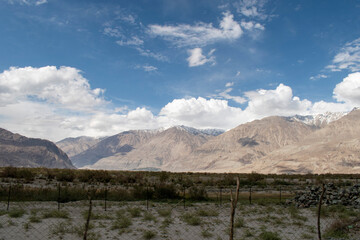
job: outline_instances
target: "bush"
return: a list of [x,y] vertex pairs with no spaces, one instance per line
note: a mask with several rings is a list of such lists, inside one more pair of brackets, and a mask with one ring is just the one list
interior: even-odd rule
[[201,219],[198,217],[190,213],[185,213],[182,217],[183,221],[190,225],[195,226],[197,226],[201,224]]
[[170,184],[162,184],[155,186],[154,191],[154,198],[157,199],[175,199],[179,198],[179,196],[174,185]]
[[189,198],[193,200],[206,200],[207,198],[207,193],[205,187],[201,186],[201,187],[192,186],[191,188],[190,186],[188,193],[189,191]]
[[60,171],[59,169],[56,175],[56,179],[59,181],[68,182],[73,182],[74,178],[75,180],[75,175],[74,170],[66,169],[61,169]]
[[281,239],[277,233],[265,231],[263,232],[259,235],[259,239],[262,240],[281,240]]
[[156,235],[156,233],[152,231],[148,230],[146,230],[143,234],[144,239],[151,239],[155,237]]

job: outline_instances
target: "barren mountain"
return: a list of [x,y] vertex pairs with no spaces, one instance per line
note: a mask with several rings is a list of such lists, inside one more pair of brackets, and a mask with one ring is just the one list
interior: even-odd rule
[[118,154],[121,155],[125,155],[132,151],[136,147],[144,143],[154,135],[158,131],[138,130],[131,131],[126,131],[104,139],[91,147],[85,151],[70,158],[76,167],[83,167],[87,165],[91,165],[95,164],[98,160]]
[[184,160],[190,153],[214,136],[209,134],[205,134],[203,131],[181,126],[177,126],[157,133],[145,142],[134,147],[134,149],[126,154],[118,153],[114,155],[101,159],[91,166],[85,166],[94,169],[106,169],[147,170],[162,170],[164,165],[171,165],[175,162],[179,161],[180,162]]
[[242,172],[252,172],[251,166],[260,158],[272,151],[279,148],[299,141],[304,137],[314,131],[314,128],[301,122],[282,117],[268,117],[261,120],[256,120],[249,123],[243,124],[212,139],[198,148],[190,155],[182,161],[178,161],[173,164],[164,165],[164,170],[179,171],[198,171],[221,172],[228,172],[237,169]]
[[40,139],[29,138],[16,134],[0,128],[0,165],[3,166],[28,167],[36,167],[59,168],[74,168],[68,156],[53,143],[49,141]]
[[277,150],[264,157],[261,162],[253,167],[256,172],[271,173],[348,173],[360,173],[360,109],[354,109],[353,111],[336,121],[332,122],[323,128],[309,135],[299,142]]
[[95,138],[83,136],[80,137],[74,138],[67,138],[60,141],[56,143],[57,146],[65,152],[67,153],[67,154],[70,158],[80,153],[85,151],[99,142],[104,138]]

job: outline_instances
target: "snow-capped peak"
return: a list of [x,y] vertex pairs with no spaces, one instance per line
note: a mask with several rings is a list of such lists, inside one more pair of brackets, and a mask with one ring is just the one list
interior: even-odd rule
[[296,121],[302,122],[308,125],[312,125],[318,127],[322,127],[330,123],[339,119],[349,113],[345,112],[325,112],[325,113],[309,115],[304,116],[298,115],[296,115],[292,117],[289,118]]

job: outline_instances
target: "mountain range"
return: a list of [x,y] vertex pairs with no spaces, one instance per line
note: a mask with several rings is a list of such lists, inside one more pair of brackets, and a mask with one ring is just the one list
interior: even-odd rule
[[264,173],[346,173],[359,172],[360,156],[357,151],[360,150],[360,129],[356,128],[360,120],[360,109],[355,109],[349,113],[327,113],[315,115],[286,117],[273,116],[243,124],[235,128],[225,132],[218,130],[200,130],[184,126],[177,126],[167,129],[126,131],[104,139],[71,158],[76,167],[94,169],[131,170],[195,171],[200,172],[250,172],[254,171]]
[[[262,173],[360,173],[360,109],[355,109],[348,113],[328,113],[316,115],[286,117],[272,116],[246,123],[225,132],[221,130],[211,129],[201,130],[184,126],[176,126],[165,129],[125,131],[109,137],[103,138],[80,137],[76,138],[67,138],[55,144],[64,151],[59,150],[55,151],[54,145],[45,140],[30,140],[35,142],[44,141],[51,147],[45,148],[55,156],[54,152],[58,153],[53,160],[37,155],[37,161],[29,160],[21,163],[18,156],[27,157],[32,154],[13,154],[29,149],[28,145],[22,146],[16,141],[4,148],[4,140],[0,140],[0,165],[8,164],[33,167],[43,165],[49,167],[72,167],[93,169],[170,171],[177,172],[189,171],[204,172],[238,172],[249,173],[254,171]],[[6,139],[5,135],[10,133],[3,129],[0,133],[1,139]],[[46,152],[43,145],[38,144],[38,149],[42,149],[45,157],[50,155]],[[13,139],[26,138],[19,135],[11,135]],[[70,162],[64,152],[70,156]],[[13,149],[10,155],[9,149]]]

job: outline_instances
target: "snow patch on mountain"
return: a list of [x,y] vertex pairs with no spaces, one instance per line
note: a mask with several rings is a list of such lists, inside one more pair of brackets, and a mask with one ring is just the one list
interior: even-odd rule
[[288,119],[297,121],[305,123],[305,124],[314,126],[319,127],[323,127],[332,122],[335,121],[348,114],[348,112],[328,112],[324,113],[311,115],[302,116],[300,115],[296,115],[292,117],[289,117]]

